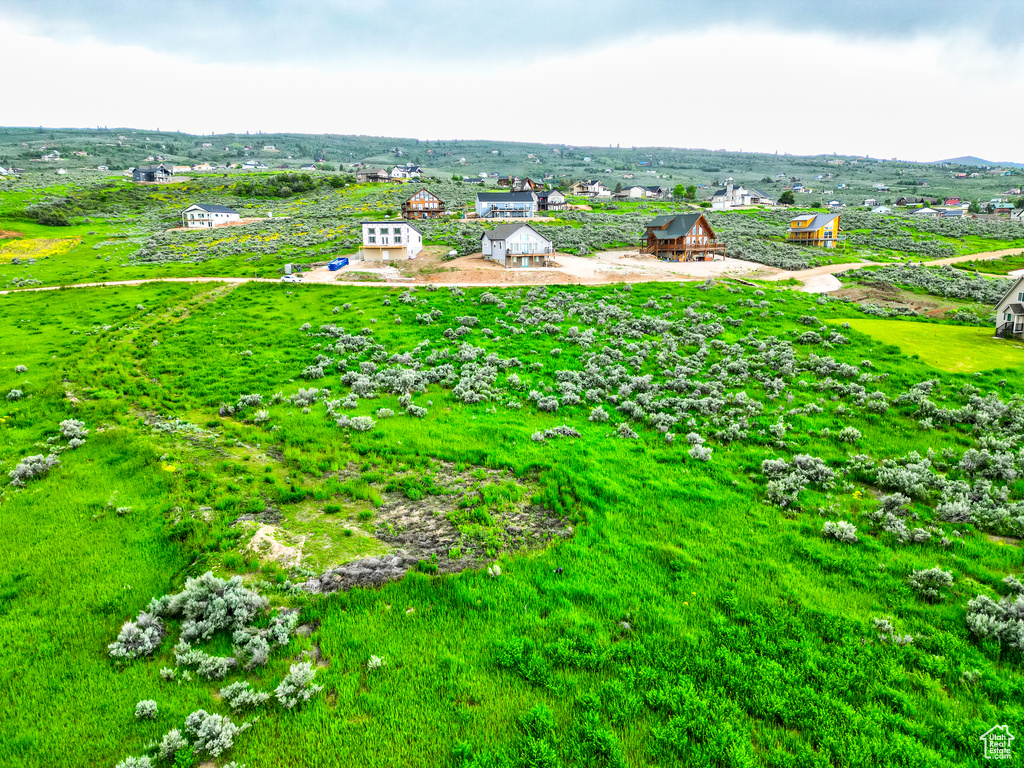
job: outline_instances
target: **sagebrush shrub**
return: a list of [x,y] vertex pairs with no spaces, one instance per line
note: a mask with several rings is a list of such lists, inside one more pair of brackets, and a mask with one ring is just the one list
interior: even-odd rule
[[163,624],[159,618],[149,612],[141,612],[134,622],[127,622],[123,625],[116,641],[108,645],[109,655],[116,658],[133,659],[152,654],[160,644],[165,634],[165,630]]
[[827,538],[833,538],[843,543],[854,543],[858,541],[856,533],[856,527],[846,521],[841,520],[837,522],[828,521],[824,524],[823,531],[823,535]]
[[937,602],[941,597],[941,589],[953,585],[954,579],[953,574],[935,567],[927,570],[914,570],[908,580],[913,589],[930,602]]
[[278,686],[275,691],[275,696],[284,708],[291,709],[306,702],[323,687],[313,683],[316,671],[310,662],[302,662],[291,665],[289,673]]
[[138,719],[148,719],[155,718],[158,707],[156,702],[152,700],[142,700],[137,703],[135,710],[135,717]]
[[158,753],[159,759],[166,761],[172,760],[177,752],[188,746],[188,742],[178,729],[173,729],[165,734],[161,740],[158,747]]
[[11,479],[10,484],[15,487],[24,487],[27,480],[42,476],[55,467],[60,465],[60,461],[55,454],[29,456],[21,460],[14,470],[8,472]]
[[240,726],[235,725],[229,718],[218,714],[208,713],[204,710],[197,710],[187,716],[185,723],[185,731],[194,738],[193,745],[197,753],[205,753],[212,757],[217,757],[232,747],[236,736],[250,727],[250,723],[245,723]]

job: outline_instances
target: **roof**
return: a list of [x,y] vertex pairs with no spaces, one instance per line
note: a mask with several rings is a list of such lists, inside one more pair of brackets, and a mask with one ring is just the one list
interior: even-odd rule
[[524,202],[528,201],[533,202],[536,193],[527,191],[521,192],[499,192],[491,193],[485,192],[477,193],[477,202]]
[[423,187],[418,189],[409,196],[406,200],[407,203],[414,197],[422,192],[425,192],[433,198],[441,202],[441,198],[426,187]]
[[186,211],[195,208],[203,210],[210,213],[232,213],[237,214],[237,211],[229,207],[213,204],[192,204],[185,209]]
[[800,229],[811,231],[817,230],[827,225],[840,216],[840,214],[834,213],[828,214],[805,214],[795,218],[790,222],[810,220],[811,222],[808,226]]
[[698,213],[690,214],[660,215],[645,225],[649,234],[653,234],[658,239],[674,239],[686,235],[704,214]]
[[422,235],[422,231],[407,221],[402,219],[390,219],[388,220],[368,220],[360,222],[363,225],[405,225]]
[[512,224],[504,224],[496,227],[492,230],[487,230],[483,232],[483,237],[493,241],[496,240],[504,240],[522,228],[529,228],[540,237],[550,242],[551,241],[533,227],[528,224],[522,223],[516,223]]
[[997,306],[1003,302],[1010,294],[1024,284],[1024,276],[1020,276],[1014,281],[1009,288],[995,304]]
[[159,170],[163,170],[169,173],[173,173],[173,169],[168,167],[166,164],[158,164],[160,165],[146,166],[141,166],[134,169],[135,171],[151,172]]
[[1018,303],[1013,303],[1008,305],[1006,309],[1010,312],[1016,315],[1024,315],[1024,304]]
[[539,191],[535,193],[539,199],[547,199],[550,195],[555,194],[560,195],[564,197],[564,193],[559,190],[555,189],[553,190]]

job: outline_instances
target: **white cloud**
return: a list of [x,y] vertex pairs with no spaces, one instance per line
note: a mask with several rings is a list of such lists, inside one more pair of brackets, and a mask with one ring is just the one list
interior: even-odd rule
[[970,153],[996,160],[1021,160],[1014,137],[992,119],[1001,112],[1003,125],[1014,125],[1023,112],[1002,73],[1020,71],[1021,51],[1004,51],[998,60],[979,43],[924,36],[899,42],[723,27],[694,33],[633,37],[580,54],[550,56],[521,66],[514,58],[486,57],[473,69],[432,64],[421,56],[405,63],[414,77],[394,74],[401,54],[383,52],[388,72],[370,55],[355,69],[198,63],[165,51],[43,37],[11,24],[0,49],[0,71],[26,73],[6,80],[2,123],[59,127],[122,126],[193,132],[277,131],[562,142],[584,145],[654,145],[807,154],[832,152],[925,160]]

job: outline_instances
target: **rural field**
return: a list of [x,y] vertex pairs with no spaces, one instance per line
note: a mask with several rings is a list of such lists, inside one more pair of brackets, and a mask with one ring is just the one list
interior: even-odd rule
[[[660,273],[622,267],[650,217],[702,208],[685,200],[599,203],[537,219],[569,264],[604,264],[607,269],[533,285],[465,286],[484,224],[459,217],[423,225],[429,255],[384,277],[352,265],[336,282],[322,265],[359,249],[359,221],[397,213],[412,185],[358,184],[346,169],[197,175],[179,184],[144,186],[75,169],[58,183],[33,173],[0,184],[0,531],[0,766],[453,766],[983,766],[978,737],[997,723],[1024,726],[1024,572],[1024,402],[1019,391],[1024,342],[993,338],[994,311],[1021,256],[974,257],[1024,248],[1024,226],[988,219],[949,221],[846,212],[847,247],[826,254],[783,242],[792,210],[707,212],[740,271]],[[179,211],[195,199],[232,205],[254,223],[202,232],[174,231]],[[477,193],[451,167],[428,168],[429,185],[461,213]],[[738,170],[680,151],[672,185]],[[836,291],[801,292],[807,269],[835,268]],[[285,262],[317,269],[324,282],[280,283]],[[468,142],[452,155],[515,172]],[[734,153],[756,180],[778,160]],[[850,172],[865,189],[878,177]],[[569,157],[558,170],[582,172]]]

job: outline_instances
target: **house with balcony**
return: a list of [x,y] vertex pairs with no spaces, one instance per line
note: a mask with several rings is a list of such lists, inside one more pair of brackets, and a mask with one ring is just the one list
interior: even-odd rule
[[484,258],[507,268],[538,267],[546,266],[550,256],[554,251],[552,242],[531,225],[523,223],[502,224],[491,230],[483,232],[481,240],[481,248]]
[[476,195],[475,211],[478,218],[526,218],[533,217],[538,209],[538,199],[537,194],[531,191],[505,192],[491,193],[481,192]]
[[422,175],[422,170],[419,166],[412,163],[405,163],[407,164],[394,166],[389,173],[390,178],[394,180],[401,180],[413,178],[417,178]]
[[210,204],[193,204],[181,212],[182,226],[186,228],[193,228],[210,229],[221,226],[226,226],[232,223],[241,221],[239,213],[233,209],[225,206]]
[[166,183],[171,181],[173,176],[173,167],[163,164],[158,165],[137,167],[132,170],[132,178],[134,182],[149,183]]
[[834,248],[841,241],[840,230],[840,214],[836,213],[826,214],[803,214],[791,220],[789,229],[787,233],[787,240],[793,243],[821,247]]
[[425,188],[422,188],[402,203],[402,218],[409,220],[439,218],[445,215],[446,209],[445,202]]
[[1024,337],[1024,275],[1018,278],[996,304],[996,337],[1011,337],[1020,338]]
[[357,172],[357,181],[361,183],[386,182],[391,180],[390,172],[384,168],[378,167],[376,168],[364,168]]
[[707,261],[725,259],[726,245],[719,240],[702,213],[662,215],[657,217],[645,225],[645,232],[639,246],[640,251],[660,259],[674,261]]
[[413,258],[423,250],[423,233],[407,221],[399,220],[362,221],[362,247],[360,255],[364,261],[383,262]]
[[567,209],[567,203],[565,195],[559,190],[536,192],[538,203],[538,211],[564,210]]

